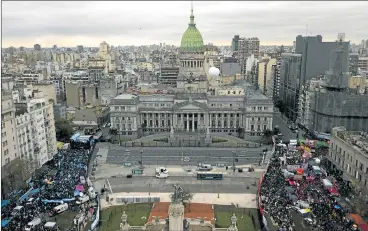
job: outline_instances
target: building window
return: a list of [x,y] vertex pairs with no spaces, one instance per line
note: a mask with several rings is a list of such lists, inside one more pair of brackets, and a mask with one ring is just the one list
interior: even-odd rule
[[263,128],[263,130],[267,130],[267,125],[264,125]]
[[259,116],[257,120],[260,121],[261,121],[261,118]]
[[267,111],[268,109],[268,107],[264,107],[264,110]]
[[252,107],[252,111],[256,111],[256,107]]
[[9,154],[9,150],[7,148],[4,152],[4,154],[5,156]]
[[252,121],[256,120],[254,119],[256,118],[252,117]]
[[254,131],[254,125],[251,125],[251,131]]

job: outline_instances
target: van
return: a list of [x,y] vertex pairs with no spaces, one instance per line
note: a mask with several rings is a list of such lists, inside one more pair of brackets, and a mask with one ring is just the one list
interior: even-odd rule
[[25,230],[26,231],[30,231],[32,230],[41,224],[41,222],[42,222],[40,218],[36,218],[34,219],[26,225]]
[[91,198],[87,195],[85,195],[81,197],[80,196],[77,202],[75,202],[79,205],[89,201],[90,199]]
[[49,222],[45,223],[45,224],[43,228],[43,230],[51,231],[58,230],[58,228],[56,224],[56,222]]
[[169,174],[167,173],[162,173],[164,172],[160,173],[156,173],[156,178],[163,179],[165,179],[169,177]]
[[157,167],[155,173],[158,174],[163,173],[168,174],[168,170],[166,168],[162,167]]
[[13,210],[11,214],[13,216],[15,216],[19,214],[24,211],[24,207],[22,206],[16,206]]
[[54,216],[63,212],[67,210],[68,210],[68,204],[64,203],[65,204],[61,204],[53,208],[49,215],[52,216]]
[[202,164],[199,166],[199,170],[202,171],[211,171],[213,169],[211,165],[209,164]]

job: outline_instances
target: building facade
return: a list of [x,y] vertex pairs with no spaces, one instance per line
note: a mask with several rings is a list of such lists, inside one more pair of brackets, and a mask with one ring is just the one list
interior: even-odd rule
[[368,137],[367,133],[362,132],[358,131],[347,131],[345,127],[336,127],[332,129],[332,133],[329,151],[327,158],[329,160],[333,167],[339,170],[348,175],[351,180],[351,182],[367,193],[368,193]]
[[191,13],[189,26],[182,38],[179,52],[180,64],[178,78],[176,83],[177,87],[174,93],[168,94],[135,95],[131,94],[122,94],[115,97],[110,104],[110,114],[111,126],[119,131],[121,134],[129,136],[137,136],[140,130],[152,133],[157,133],[168,132],[172,129],[177,132],[192,134],[196,132],[200,133],[208,131],[215,133],[236,133],[239,128],[242,128],[246,137],[251,137],[255,138],[260,137],[265,129],[272,129],[273,108],[273,104],[270,99],[258,92],[252,91],[237,90],[233,95],[231,89],[230,94],[220,95],[214,95],[209,91],[208,80],[205,69],[206,64],[205,60],[203,39],[194,22],[193,8]]
[[2,93],[1,110],[1,139],[2,145],[1,152],[2,156],[1,157],[1,165],[3,166],[9,163],[19,156],[18,143],[17,144],[16,133],[15,112],[15,108],[12,97],[13,96]]

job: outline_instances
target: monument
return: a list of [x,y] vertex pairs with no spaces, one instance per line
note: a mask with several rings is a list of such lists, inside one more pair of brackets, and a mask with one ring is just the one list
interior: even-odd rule
[[210,131],[208,126],[206,129],[205,143],[207,147],[208,146],[212,143],[212,136],[210,135]]
[[231,218],[231,225],[228,229],[228,231],[238,231],[237,224],[237,218],[234,213],[233,216]]
[[174,129],[172,125],[170,131],[169,140],[168,138],[169,143],[173,144],[176,140],[174,133]]
[[171,198],[171,203],[169,209],[169,218],[166,222],[166,226],[164,230],[165,231],[184,231],[188,230],[189,226],[189,222],[188,221],[184,219],[184,203],[188,202],[192,197],[192,194],[189,193],[184,190],[180,185],[177,184],[173,186],[174,188],[174,193],[170,196]]
[[123,213],[121,217],[120,230],[118,231],[129,231],[130,227],[130,226],[127,221],[127,219],[128,215],[127,215],[124,210]]

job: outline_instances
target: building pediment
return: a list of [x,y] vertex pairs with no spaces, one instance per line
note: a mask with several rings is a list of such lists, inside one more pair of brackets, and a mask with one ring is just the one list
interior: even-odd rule
[[206,104],[200,103],[196,101],[192,101],[191,100],[187,101],[175,104],[174,106],[174,110],[177,111],[207,111],[208,109]]

